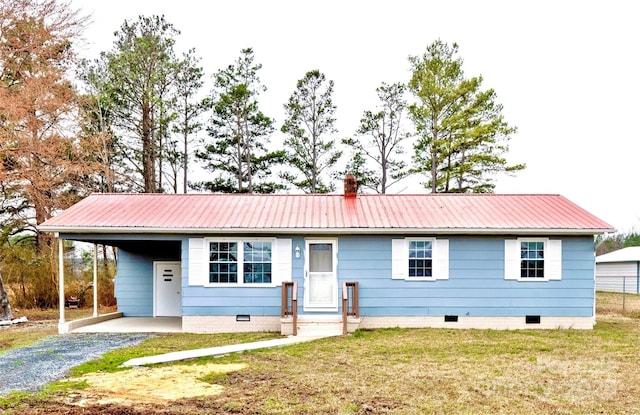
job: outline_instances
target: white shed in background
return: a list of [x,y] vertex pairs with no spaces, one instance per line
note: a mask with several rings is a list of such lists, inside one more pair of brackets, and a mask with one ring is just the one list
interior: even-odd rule
[[628,247],[602,255],[596,257],[596,266],[595,270],[596,286],[596,290],[601,291],[608,291],[632,293],[640,294],[640,246]]

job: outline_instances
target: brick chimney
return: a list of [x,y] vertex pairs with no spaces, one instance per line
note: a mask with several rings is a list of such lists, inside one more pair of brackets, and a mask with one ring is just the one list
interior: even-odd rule
[[345,176],[344,183],[344,197],[347,198],[355,198],[357,194],[357,182],[355,178],[352,174],[348,174]]

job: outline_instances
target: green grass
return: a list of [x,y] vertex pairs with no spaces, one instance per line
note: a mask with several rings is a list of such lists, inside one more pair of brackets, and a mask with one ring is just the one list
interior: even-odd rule
[[[245,399],[254,412],[303,413],[362,413],[366,412],[419,413],[503,413],[507,414],[536,413],[597,413],[604,407],[606,413],[628,413],[629,403],[640,408],[640,397],[636,393],[640,385],[640,377],[637,373],[640,347],[638,321],[604,321],[591,331],[549,330],[537,331],[440,330],[436,329],[403,330],[390,329],[361,332],[358,338],[352,337],[325,340],[292,346],[282,350],[274,349],[240,357],[248,368],[236,375],[231,373],[225,396],[213,398],[210,408],[221,409],[226,400],[237,401],[250,391],[251,398]],[[235,387],[239,382],[244,388]]]
[[28,402],[37,400],[38,397],[35,394],[27,392],[13,392],[3,397],[0,396],[0,409],[6,410],[8,409],[15,408]]
[[[14,317],[20,317],[25,316],[30,321],[27,323],[22,323],[10,326],[6,326],[0,327],[0,354],[7,350],[28,345],[33,343],[47,336],[57,334],[57,327],[59,315],[59,311],[52,309],[41,310],[39,309],[32,309],[28,310],[13,310]],[[91,316],[93,311],[90,309],[71,309],[66,311],[66,316],[68,320],[73,320]]]
[[199,378],[197,379],[200,381],[205,382],[211,384],[224,384],[228,382],[229,377],[227,373],[221,372],[213,372]]
[[[217,358],[201,358],[188,363],[243,363],[244,369],[224,374],[213,373],[200,377],[200,381],[224,386],[222,394],[200,398],[174,401],[164,409],[170,413],[198,413],[245,414],[266,413],[289,414],[470,414],[481,413],[504,414],[633,414],[640,404],[640,296],[626,296],[624,311],[620,294],[598,293],[598,322],[593,330],[516,330],[510,331],[427,329],[400,329],[360,330],[350,336],[331,338],[279,348],[260,350]],[[124,360],[145,355],[263,339],[275,335],[263,334],[204,335],[178,334],[159,336],[145,341],[138,346],[115,351],[102,358],[74,369],[73,376],[96,371],[116,371]],[[51,410],[56,400],[17,395],[13,402],[23,402],[30,407]],[[65,396],[72,388],[51,394]]]
[[12,327],[8,328],[0,328],[0,355],[7,350],[18,347],[26,346],[35,342],[47,336],[57,334],[57,328],[51,327],[28,330],[17,329]]
[[56,381],[47,385],[40,391],[36,393],[24,392],[13,392],[4,397],[0,396],[0,409],[6,412],[1,412],[4,413],[9,414],[21,407],[29,405],[38,406],[40,402],[46,401],[50,400],[53,396],[58,396],[69,391],[76,391],[84,389],[88,387],[87,381]]
[[[73,376],[79,376],[85,373],[100,372],[114,372],[126,369],[121,367],[122,363],[134,358],[167,353],[184,350],[189,350],[227,345],[239,343],[245,343],[276,338],[281,336],[275,333],[245,333],[223,334],[196,334],[183,333],[179,334],[165,334],[147,339],[136,346],[114,350],[105,354],[100,358],[75,367],[69,372]],[[198,362],[207,359],[193,359]]]

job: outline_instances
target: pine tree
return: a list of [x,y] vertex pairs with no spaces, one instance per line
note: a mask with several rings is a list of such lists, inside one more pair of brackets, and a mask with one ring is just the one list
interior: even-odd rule
[[113,50],[102,53],[96,64],[105,68],[104,75],[106,79],[100,79],[111,99],[111,120],[117,139],[116,143],[118,152],[127,165],[125,173],[133,179],[136,186],[135,190],[151,193],[163,191],[162,184],[162,175],[164,147],[170,131],[169,124],[176,115],[170,106],[173,98],[174,88],[181,62],[175,55],[174,47],[176,37],[181,33],[162,16],[140,16],[136,22],[125,21],[116,35]]
[[[404,96],[405,86],[399,83],[389,85],[384,83],[376,89],[379,100],[379,109],[375,111],[365,111],[360,121],[360,125],[356,133],[357,139],[351,138],[343,140],[344,144],[354,149],[354,155],[349,165],[350,169],[357,169],[359,185],[370,188],[377,193],[386,193],[388,188],[409,174],[406,167],[406,163],[402,158],[403,153],[402,142],[409,137],[402,129],[402,118],[407,106]],[[369,170],[366,166],[370,163],[374,164],[374,169]]]
[[419,137],[414,147],[414,171],[427,175],[426,187],[433,192],[492,192],[494,187],[493,176],[499,173],[512,173],[525,168],[523,164],[509,165],[504,157],[508,150],[508,142],[516,131],[515,127],[509,126],[502,114],[502,105],[496,103],[496,93],[492,89],[481,91],[482,77],[465,78],[462,68],[462,59],[457,57],[458,45],[454,43],[452,47],[437,39],[421,57],[410,57],[413,74],[408,86],[417,101],[408,108]]
[[215,85],[210,103],[213,113],[208,132],[211,139],[206,145],[204,150],[195,155],[204,163],[204,167],[215,175],[214,179],[199,183],[198,187],[212,192],[263,193],[272,193],[285,187],[281,184],[271,180],[272,167],[283,161],[284,151],[269,152],[267,147],[271,133],[274,131],[273,120],[260,111],[257,99],[260,93],[265,91],[266,87],[262,85],[257,74],[263,65],[254,63],[254,51],[250,48],[241,50],[241,56],[231,65],[215,74]]
[[284,143],[287,150],[287,158],[289,163],[296,171],[295,173],[287,172],[282,175],[283,179],[308,193],[325,193],[334,190],[334,186],[324,181],[323,176],[331,176],[329,171],[337,162],[343,153],[335,148],[336,140],[330,137],[337,132],[334,126],[336,107],[332,101],[334,81],[326,81],[325,75],[318,70],[314,70],[306,73],[305,77],[298,81],[296,89],[285,106],[287,117],[281,129],[287,136]]

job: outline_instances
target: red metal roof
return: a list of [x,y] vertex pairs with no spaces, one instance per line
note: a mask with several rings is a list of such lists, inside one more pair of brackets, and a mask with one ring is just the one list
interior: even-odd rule
[[183,233],[209,232],[296,233],[504,233],[561,233],[590,234],[614,231],[613,227],[560,195],[434,194],[408,195],[360,195],[348,198],[338,195],[185,194],[94,194],[40,225],[40,230],[66,233],[91,232],[135,233],[152,232]]

